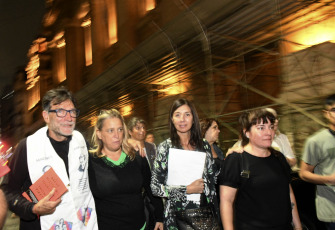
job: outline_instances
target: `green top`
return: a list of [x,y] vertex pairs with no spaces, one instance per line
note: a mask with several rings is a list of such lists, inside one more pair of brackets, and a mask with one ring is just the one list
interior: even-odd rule
[[117,161],[115,161],[106,156],[106,158],[107,160],[115,165],[119,166],[120,165],[124,162],[127,156],[127,154],[122,151],[120,157]]

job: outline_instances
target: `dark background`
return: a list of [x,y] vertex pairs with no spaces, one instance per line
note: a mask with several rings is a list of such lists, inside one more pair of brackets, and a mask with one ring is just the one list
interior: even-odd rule
[[5,86],[12,82],[16,73],[20,68],[24,68],[28,61],[27,58],[27,53],[33,40],[37,38],[40,29],[42,25],[41,23],[44,15],[46,2],[43,0],[0,0],[0,91],[0,95],[2,95]]

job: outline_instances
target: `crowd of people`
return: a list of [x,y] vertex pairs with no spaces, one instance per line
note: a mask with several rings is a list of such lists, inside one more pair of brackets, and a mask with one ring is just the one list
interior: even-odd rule
[[[200,119],[195,107],[191,101],[181,98],[174,101],[170,108],[168,119],[169,137],[156,146],[153,133],[147,133],[147,122],[138,117],[132,117],[126,126],[125,118],[116,109],[102,110],[97,117],[90,145],[75,128],[76,120],[79,115],[75,99],[70,91],[63,87],[48,90],[42,100],[43,116],[46,126],[20,141],[9,163],[11,170],[4,178],[0,192],[0,222],[2,226],[7,207],[20,217],[20,230],[69,229],[164,230],[286,230],[303,230],[291,182],[291,167],[297,164],[297,160],[287,137],[278,130],[279,117],[273,108],[255,109],[244,113],[239,117],[240,131],[240,140],[224,154],[218,143],[220,128],[220,121],[210,118]],[[324,222],[327,230],[335,230],[335,94],[327,98],[323,112],[329,126],[309,138],[306,142],[301,164],[300,177],[307,182],[317,184],[316,199],[316,208],[318,220]],[[35,202],[30,201],[23,195],[45,172],[52,168],[68,190],[59,198],[52,199],[57,192],[54,187],[47,195]]]

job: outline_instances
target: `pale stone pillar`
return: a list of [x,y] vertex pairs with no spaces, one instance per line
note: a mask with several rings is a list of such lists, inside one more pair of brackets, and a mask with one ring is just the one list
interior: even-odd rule
[[62,47],[56,47],[52,48],[52,80],[55,85],[57,85],[66,80],[66,54],[65,45]]

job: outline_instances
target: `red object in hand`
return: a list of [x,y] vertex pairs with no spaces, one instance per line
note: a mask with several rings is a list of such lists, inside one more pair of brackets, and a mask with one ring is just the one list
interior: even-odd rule
[[0,177],[4,176],[5,175],[9,172],[10,172],[10,169],[7,165],[7,161],[5,161],[2,159],[0,159]]

